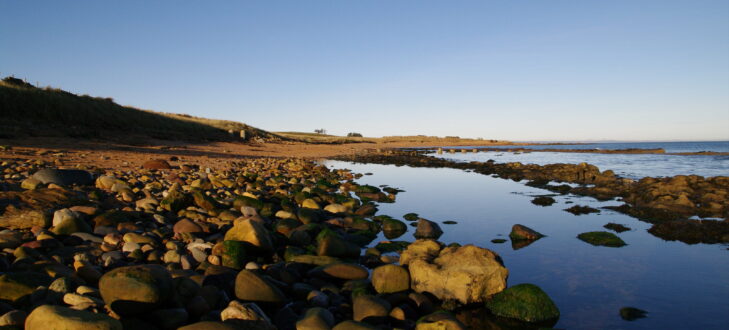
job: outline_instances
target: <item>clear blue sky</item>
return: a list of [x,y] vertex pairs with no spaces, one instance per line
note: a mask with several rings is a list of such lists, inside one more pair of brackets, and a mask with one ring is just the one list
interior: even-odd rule
[[57,1],[1,0],[0,5],[0,73],[83,94],[113,97],[117,102],[146,109],[241,121],[270,131],[310,131],[321,127],[332,133],[360,132],[367,136],[425,134],[520,140],[729,140],[729,0],[718,1],[312,1]]

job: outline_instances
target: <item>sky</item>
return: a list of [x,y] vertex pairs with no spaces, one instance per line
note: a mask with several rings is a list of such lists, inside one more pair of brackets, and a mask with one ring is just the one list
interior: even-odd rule
[[606,1],[138,1],[62,1],[0,0],[0,76],[14,75],[40,85],[57,87],[79,94],[114,98],[118,103],[144,109],[239,121],[270,131],[313,131],[321,127],[331,134],[361,133],[366,136],[427,135],[539,141],[626,140],[729,140],[729,1],[618,0]]

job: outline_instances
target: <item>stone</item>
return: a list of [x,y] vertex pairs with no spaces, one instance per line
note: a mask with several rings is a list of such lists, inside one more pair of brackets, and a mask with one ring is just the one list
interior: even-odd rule
[[394,239],[399,237],[403,235],[407,230],[407,225],[403,222],[399,220],[393,219],[385,219],[382,223],[382,230],[384,234],[387,239]]
[[223,242],[223,247],[222,264],[223,266],[235,269],[240,269],[244,266],[247,261],[251,259],[252,255],[251,250],[253,247],[249,242],[227,240]]
[[145,313],[169,300],[173,294],[172,276],[163,266],[148,264],[144,265],[120,267],[112,270],[103,275],[99,282],[100,294],[106,304],[115,312],[123,316]]
[[231,319],[253,321],[262,321],[270,324],[272,322],[270,320],[261,309],[259,306],[254,303],[242,303],[233,299],[229,304],[220,314],[221,320],[224,321]]
[[272,303],[280,303],[285,302],[286,298],[279,288],[260,275],[250,270],[241,270],[238,274],[235,280],[235,293],[236,297],[242,300],[248,301]]
[[178,328],[178,330],[240,330],[240,327],[230,323],[226,323],[214,321],[199,321],[201,322],[194,323]]
[[168,308],[166,309],[159,309],[148,312],[147,316],[149,320],[155,325],[160,328],[165,329],[176,329],[182,326],[188,321],[189,315],[184,308]]
[[495,315],[527,322],[542,322],[557,319],[560,314],[559,310],[549,296],[537,286],[532,284],[521,284],[511,287],[493,296],[490,300],[486,302],[486,307]]
[[224,240],[228,241],[228,240],[248,242],[264,251],[273,251],[273,243],[270,234],[262,224],[256,221],[253,221],[249,219],[245,219],[240,221],[236,221],[233,227],[226,232],[225,235]]
[[553,197],[545,196],[539,196],[530,201],[532,202],[530,203],[537,205],[546,207],[551,205],[555,203],[556,202]]
[[343,239],[343,238],[331,230],[325,229],[317,237],[317,255],[322,256],[326,256],[346,258],[358,258],[361,252],[360,247],[355,244]]
[[301,319],[296,322],[296,330],[312,330],[331,329],[334,325],[335,319],[333,314],[329,310],[322,308],[318,307],[314,307],[307,310],[304,314]]
[[348,210],[346,206],[345,206],[341,204],[333,203],[325,206],[324,209],[326,211],[335,214],[346,213]]
[[614,234],[609,232],[599,231],[595,231],[593,232],[589,232],[578,234],[577,238],[585,242],[595,246],[617,247],[621,247],[627,245],[624,241]]
[[23,328],[25,321],[27,317],[27,312],[20,310],[12,310],[0,316],[0,329],[4,329],[4,327],[9,326],[14,326],[19,328]]
[[327,278],[333,278],[347,280],[355,280],[368,278],[369,274],[366,268],[362,267],[361,265],[349,263],[335,263],[315,268],[308,272],[309,276],[313,276]]
[[213,198],[207,195],[203,192],[198,190],[193,192],[192,194],[194,201],[195,205],[199,207],[208,211],[212,211],[223,208],[221,204]]
[[51,232],[57,235],[68,235],[79,232],[83,232],[88,233],[92,231],[92,229],[85,221],[81,219],[79,213],[66,209],[62,209],[55,212],[53,218]]
[[81,170],[55,169],[42,169],[33,174],[32,178],[41,182],[44,184],[49,184],[51,183],[64,186],[69,186],[74,184],[79,185],[89,185],[93,183],[93,176],[89,172]]
[[95,313],[58,306],[46,305],[41,305],[33,310],[28,316],[25,323],[25,330],[118,330],[122,330],[123,328],[120,322],[104,314]]
[[424,316],[418,320],[415,329],[418,330],[464,330],[469,329],[464,325],[454,316],[450,313],[446,311],[439,311],[434,313]]
[[645,318],[647,316],[647,312],[643,310],[637,308],[631,307],[624,307],[620,309],[619,313],[622,319],[623,319],[627,321],[633,321],[641,318]]
[[27,178],[21,182],[21,188],[23,189],[30,190],[34,190],[38,188],[42,183],[41,181],[33,178]]
[[380,328],[373,326],[366,323],[349,320],[338,323],[332,330],[375,330]]
[[515,224],[512,228],[511,232],[508,236],[513,240],[536,240],[545,236],[542,234],[528,227],[519,224]]
[[359,295],[353,299],[353,319],[356,321],[371,323],[375,324],[384,322],[390,314],[391,306],[387,301],[377,297],[369,295]]
[[163,209],[171,212],[176,213],[183,209],[191,204],[190,197],[183,193],[176,190],[171,189],[165,198],[161,200],[160,205]]
[[320,209],[320,207],[318,203],[312,199],[308,198],[308,199],[303,200],[301,204],[303,208],[316,209]]
[[408,270],[401,266],[389,264],[387,265],[379,266],[372,271],[372,285],[378,293],[394,293],[408,290],[410,287],[410,276]]
[[6,272],[0,276],[0,300],[6,300],[11,302],[15,302],[30,295],[39,286],[47,286],[51,283],[51,279],[47,274],[32,272]]
[[421,239],[423,240],[418,240],[406,246],[405,250],[401,253],[400,260],[400,264],[405,265],[409,264],[411,260],[420,259],[430,261],[438,256],[442,248],[442,244],[434,240],[428,239]]
[[157,170],[166,169],[170,169],[172,168],[170,164],[165,160],[161,159],[157,159],[153,160],[149,160],[144,163],[143,162],[142,168],[147,169],[153,169]]
[[422,218],[418,220],[416,230],[414,236],[419,239],[438,239],[443,233],[438,224],[434,222]]
[[508,276],[508,271],[503,265],[499,256],[491,250],[470,245],[459,247],[448,247],[442,250],[436,258],[431,261],[424,257],[409,260],[409,267],[412,289],[417,292],[428,292],[442,300],[456,300],[464,304],[483,302],[486,298],[499,292],[506,288],[506,280]]
[[196,233],[203,232],[202,227],[193,221],[188,219],[183,219],[175,223],[173,227],[173,231],[175,234],[190,233]]

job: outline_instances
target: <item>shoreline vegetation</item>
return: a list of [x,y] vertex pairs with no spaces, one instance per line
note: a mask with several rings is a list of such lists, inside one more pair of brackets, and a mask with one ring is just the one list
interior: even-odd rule
[[[519,147],[491,151],[567,152],[561,149],[536,151],[508,141],[419,136],[370,138],[294,132],[269,132],[239,123],[157,113],[120,106],[111,100],[76,95],[56,89],[38,88],[19,80],[5,78],[0,84],[0,104],[7,112],[0,141],[0,314],[5,325],[39,328],[52,322],[60,327],[192,329],[320,329],[361,329],[388,328],[421,329],[510,328],[533,329],[555,326],[561,310],[539,286],[506,282],[510,273],[500,255],[482,247],[437,241],[447,228],[413,213],[391,216],[378,213],[378,204],[397,202],[398,189],[357,184],[361,174],[319,165],[317,159],[417,167],[454,168],[507,179],[555,192],[624,202],[613,209],[653,224],[648,232],[665,240],[710,244],[729,243],[729,177],[679,176],[630,180],[588,164],[534,164],[482,162],[461,163],[424,155],[440,146],[449,153],[477,146],[512,145]],[[617,248],[626,244],[610,232],[587,232],[577,237],[600,248]],[[544,235],[515,222],[509,237],[514,245],[526,246]],[[604,153],[666,153],[657,149],[600,151]],[[599,211],[576,205],[568,210],[576,214]],[[547,207],[555,201],[544,197],[532,202]],[[388,240],[375,242],[381,232]],[[570,152],[597,152],[570,148]],[[697,217],[719,220],[693,220]]]
[[[521,153],[538,152],[552,152],[575,153],[587,153],[610,154],[652,154],[675,155],[706,155],[710,156],[725,155],[729,155],[729,152],[702,151],[696,152],[676,152],[668,153],[662,148],[638,148],[616,149],[568,149],[546,148],[535,149],[527,147],[509,148],[500,148],[478,147],[469,149],[465,148],[442,147],[438,148],[416,148],[414,149],[440,153],[454,153],[459,152],[463,153],[474,152],[517,152]],[[554,145],[552,144],[541,144],[544,145]],[[541,145],[539,144],[531,144],[534,145]]]

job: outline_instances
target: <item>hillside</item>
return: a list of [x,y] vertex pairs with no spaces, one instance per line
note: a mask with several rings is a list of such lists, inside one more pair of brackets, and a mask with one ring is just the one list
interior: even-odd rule
[[[0,82],[0,138],[10,138],[34,136],[89,138],[117,141],[137,137],[170,140],[199,141],[240,141],[239,130],[246,130],[246,139],[280,140],[279,136],[239,122],[199,118],[187,115],[164,113],[143,110],[117,104],[113,99],[78,95],[54,88],[38,88],[19,79],[7,77]],[[235,133],[230,135],[229,129]]]

